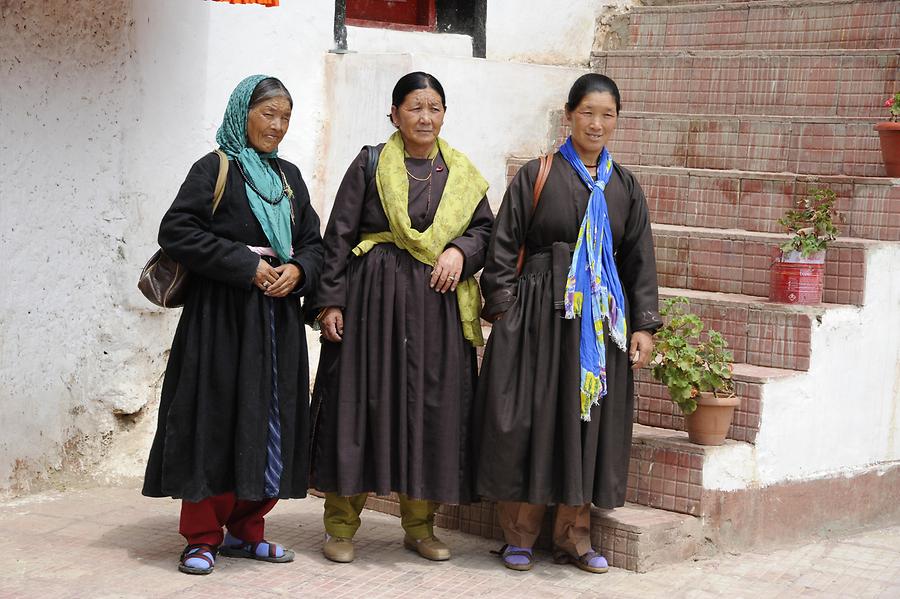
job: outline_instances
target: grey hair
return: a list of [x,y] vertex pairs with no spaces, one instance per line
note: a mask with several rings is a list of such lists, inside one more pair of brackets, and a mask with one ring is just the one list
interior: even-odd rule
[[281,81],[273,76],[260,81],[254,89],[249,102],[249,108],[251,109],[260,103],[276,97],[283,97],[287,99],[292,109],[293,107],[293,101],[290,93]]

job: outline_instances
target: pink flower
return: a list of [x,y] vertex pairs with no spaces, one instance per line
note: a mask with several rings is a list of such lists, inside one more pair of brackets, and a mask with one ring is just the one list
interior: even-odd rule
[[893,106],[894,102],[894,97],[887,99],[884,104],[884,108],[885,107],[889,108]]

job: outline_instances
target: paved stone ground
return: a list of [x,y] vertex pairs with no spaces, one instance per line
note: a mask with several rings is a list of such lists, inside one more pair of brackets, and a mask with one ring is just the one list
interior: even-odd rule
[[357,541],[357,561],[348,565],[332,564],[322,556],[321,500],[316,498],[281,502],[267,520],[267,537],[293,548],[298,556],[292,564],[273,564],[219,557],[214,574],[194,577],[177,572],[176,562],[184,541],[177,533],[178,501],[143,498],[135,488],[95,488],[24,497],[0,504],[0,598],[87,598],[292,597],[360,597],[449,598],[453,597],[528,598],[714,598],[771,597],[900,598],[900,526],[773,552],[723,556],[666,567],[643,575],[615,569],[601,576],[584,573],[571,566],[553,565],[547,554],[538,554],[539,562],[531,573],[506,571],[488,551],[497,547],[490,541],[453,531],[439,533],[454,549],[451,562],[431,563],[402,548],[398,519],[367,510]]

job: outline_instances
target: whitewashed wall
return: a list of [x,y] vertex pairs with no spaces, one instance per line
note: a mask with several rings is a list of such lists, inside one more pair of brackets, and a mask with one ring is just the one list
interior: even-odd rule
[[575,0],[554,3],[516,0],[487,0],[486,55],[488,59],[535,63],[553,65],[578,65],[587,66],[593,45],[598,21],[611,7],[620,9],[635,4],[635,0]]

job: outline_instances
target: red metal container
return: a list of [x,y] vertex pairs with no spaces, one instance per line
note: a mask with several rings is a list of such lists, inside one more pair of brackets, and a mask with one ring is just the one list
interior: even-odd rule
[[824,252],[802,259],[797,252],[791,252],[777,258],[771,267],[769,295],[770,301],[781,303],[810,305],[822,303],[824,276]]

